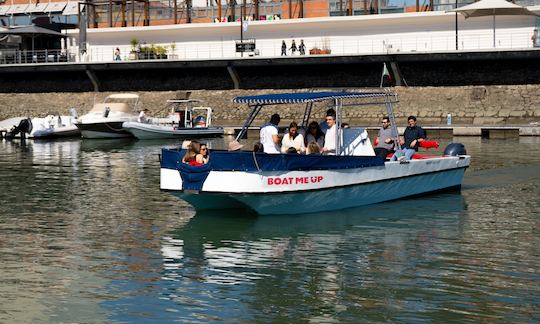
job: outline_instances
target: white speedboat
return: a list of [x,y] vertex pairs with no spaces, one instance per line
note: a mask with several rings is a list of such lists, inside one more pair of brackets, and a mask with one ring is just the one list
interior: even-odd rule
[[28,134],[25,134],[26,138],[41,139],[64,137],[80,136],[80,130],[76,127],[74,123],[77,119],[76,111],[71,107],[72,116],[50,115],[40,118],[35,118],[19,117],[13,118],[0,122],[0,130],[5,130],[7,138],[19,138],[21,133],[18,129],[21,121],[26,120],[29,122],[29,127],[27,128]]
[[[375,155],[365,128],[341,128],[342,110],[344,106],[351,109],[367,109],[377,104],[383,105],[392,123],[393,133],[398,141],[392,105],[398,99],[395,94],[381,90],[373,92],[319,92],[276,94],[234,98],[235,103],[248,103],[253,109],[237,139],[241,138],[263,106],[270,105],[302,103],[307,104],[302,125],[308,125],[313,102],[330,101],[334,103],[336,112],[336,155],[267,154],[244,151],[227,152],[214,150],[210,153],[208,165],[193,166],[180,162],[185,151],[177,149],[162,149],[161,161],[160,188],[188,201],[196,210],[234,208],[245,208],[253,210],[260,214],[277,214],[308,213],[354,207],[440,191],[460,188],[464,172],[472,160],[460,143],[449,144],[443,156],[426,156],[406,162],[384,161]],[[348,103],[344,105],[342,101],[352,101],[354,105]]]
[[137,121],[139,105],[139,96],[136,94],[125,93],[121,94],[113,94],[107,97],[104,102],[95,104],[91,110],[86,114],[80,117],[75,124],[80,130],[83,138],[115,138],[132,137],[132,134],[122,128],[123,122]]
[[75,110],[71,110],[72,112],[71,116],[48,115],[44,118],[32,118],[32,131],[29,135],[29,138],[39,139],[80,136],[82,134],[75,124],[77,117]]
[[144,122],[133,121],[123,123],[122,127],[138,139],[150,139],[181,138],[212,137],[222,136],[224,132],[222,127],[216,127],[212,126],[212,109],[209,107],[193,106],[193,104],[201,101],[194,99],[173,99],[166,102],[171,106],[171,112],[169,116],[165,118],[151,118]]

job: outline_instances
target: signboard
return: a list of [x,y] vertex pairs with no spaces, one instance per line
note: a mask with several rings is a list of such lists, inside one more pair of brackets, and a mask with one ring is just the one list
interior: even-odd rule
[[249,40],[238,41],[237,39],[236,44],[236,52],[254,52],[256,47],[255,40],[256,39],[247,39]]

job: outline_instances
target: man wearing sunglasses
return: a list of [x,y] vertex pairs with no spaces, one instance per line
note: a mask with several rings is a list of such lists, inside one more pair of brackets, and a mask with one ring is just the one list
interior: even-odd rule
[[384,161],[389,153],[394,152],[394,140],[392,134],[392,130],[390,126],[390,122],[388,117],[384,117],[382,120],[382,126],[379,131],[378,136],[376,140],[378,139],[378,143],[374,149],[375,155],[380,157]]

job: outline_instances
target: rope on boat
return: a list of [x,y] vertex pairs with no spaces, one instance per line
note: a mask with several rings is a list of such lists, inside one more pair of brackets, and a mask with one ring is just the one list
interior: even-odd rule
[[255,152],[252,152],[253,157],[255,164],[257,168],[258,173],[259,172],[261,171],[256,158]]

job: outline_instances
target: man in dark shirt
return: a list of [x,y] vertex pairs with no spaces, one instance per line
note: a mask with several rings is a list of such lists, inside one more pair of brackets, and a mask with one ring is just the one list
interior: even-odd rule
[[408,116],[408,126],[405,130],[403,137],[400,141],[402,148],[400,153],[396,152],[392,158],[392,161],[396,161],[400,157],[404,157],[403,159],[409,161],[414,154],[418,149],[420,142],[424,141],[425,137],[425,132],[421,127],[416,125],[417,123],[415,116]]

